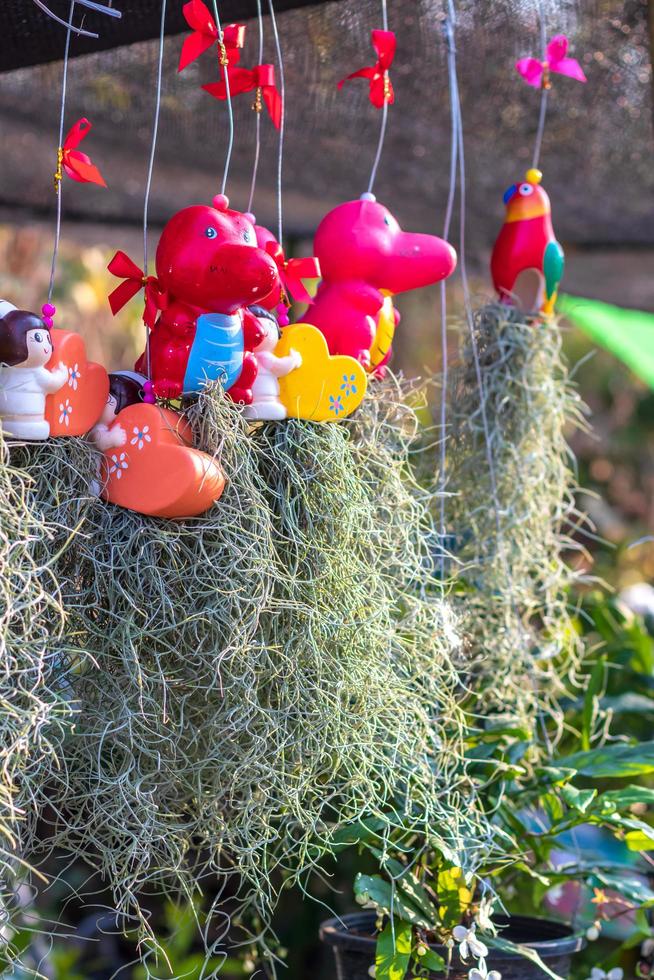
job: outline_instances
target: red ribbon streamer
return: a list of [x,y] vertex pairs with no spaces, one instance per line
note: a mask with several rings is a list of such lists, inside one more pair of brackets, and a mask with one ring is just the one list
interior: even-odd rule
[[315,257],[307,257],[286,259],[282,246],[277,241],[269,241],[266,245],[266,250],[271,256],[275,262],[279,271],[282,282],[287,293],[297,302],[305,302],[311,304],[313,300],[303,283],[302,279],[321,278],[321,272],[319,260]]
[[393,31],[373,30],[371,34],[372,43],[378,59],[375,65],[365,67],[349,75],[338,83],[339,91],[347,81],[357,78],[369,78],[369,97],[372,104],[378,108],[382,108],[386,103],[393,104],[395,100],[393,87],[388,72],[393,62],[396,50],[396,36]]
[[150,329],[154,327],[158,312],[165,309],[167,305],[167,298],[165,292],[160,289],[158,281],[154,276],[146,277],[141,269],[123,251],[118,251],[108,265],[108,269],[114,276],[125,280],[113,290],[109,297],[109,302],[114,316],[134,297],[145,288],[145,306],[143,320]]
[[[191,0],[183,6],[183,14],[193,33],[185,39],[181,53],[178,71],[182,71],[189,65],[215,44],[219,44],[219,32],[213,16],[202,0]],[[230,66],[238,64],[240,57],[240,49],[244,47],[245,35],[245,25],[239,24],[229,24],[223,28],[223,41],[227,58]]]
[[90,132],[92,126],[88,119],[82,117],[74,125],[67,134],[62,148],[61,163],[64,171],[73,180],[84,183],[93,183],[105,187],[106,183],[99,170],[85,153],[78,151],[77,148]]
[[[239,67],[228,67],[228,73],[231,96],[249,92],[260,89],[265,105],[276,128],[280,129],[282,114],[282,101],[281,96],[276,86],[274,64],[260,64],[251,69]],[[217,99],[226,100],[227,96],[226,82],[223,80],[219,82],[206,85],[202,88]]]

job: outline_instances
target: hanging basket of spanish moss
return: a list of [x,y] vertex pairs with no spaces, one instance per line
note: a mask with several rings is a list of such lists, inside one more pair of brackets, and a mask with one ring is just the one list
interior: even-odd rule
[[[267,924],[277,896],[275,870],[297,881],[330,846],[333,833],[349,822],[393,811],[427,835],[434,828],[459,850],[474,837],[475,814],[460,814],[463,738],[455,691],[459,680],[453,665],[458,639],[452,614],[434,575],[429,493],[412,478],[412,455],[418,425],[398,383],[389,377],[349,423],[318,425],[297,420],[249,427],[218,390],[206,392],[190,413],[200,448],[219,457],[228,479],[222,499],[203,517],[176,522],[150,518],[103,503],[89,489],[97,472],[97,453],[81,440],[5,448],[2,473],[3,544],[10,566],[2,582],[10,611],[3,623],[3,640],[20,672],[4,673],[5,700],[18,702],[20,710],[2,717],[5,764],[4,825],[14,834],[4,868],[15,875],[17,857],[37,867],[51,853],[84,860],[111,890],[120,923],[130,925],[150,949],[155,939],[143,896],[156,892],[185,898],[236,880],[234,908],[255,913]],[[23,598],[31,607],[29,630],[19,643],[14,636]],[[47,834],[37,824],[46,813]]]
[[[550,712],[568,663],[574,663],[577,643],[568,605],[568,590],[576,575],[563,554],[576,546],[570,534],[582,519],[574,507],[575,473],[565,434],[566,426],[584,425],[583,406],[570,381],[561,350],[561,335],[556,322],[527,318],[513,307],[489,303],[474,314],[474,347],[467,332],[451,393],[451,429],[448,442],[447,508],[458,564],[459,598],[457,602],[466,639],[465,665],[479,698],[478,711],[520,724],[531,724],[540,709]],[[475,353],[482,382],[480,394]]]

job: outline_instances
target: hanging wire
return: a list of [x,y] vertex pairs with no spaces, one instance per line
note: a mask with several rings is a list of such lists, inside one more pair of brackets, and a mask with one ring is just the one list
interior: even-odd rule
[[[77,35],[96,39],[100,36],[97,33],[75,26],[70,15],[68,21],[61,18],[51,11],[47,5],[41,0],[33,0],[33,3],[50,18]],[[110,16],[119,19],[122,17],[122,13],[111,6],[91,0],[76,0],[79,4],[98,13]]]
[[[376,153],[373,164],[367,189],[367,194],[372,194],[376,180],[386,135],[388,118],[388,102],[385,98],[382,110],[382,114],[380,130]],[[384,31],[389,31],[388,23],[387,0],[382,0],[382,22]]]
[[[53,294],[61,232],[62,212],[62,188],[63,180],[62,165],[66,100],[71,37],[74,27],[67,27],[63,67],[63,73],[60,106],[57,170],[54,177],[57,200],[55,233],[48,294],[48,304],[51,304]],[[71,0],[69,15],[69,23],[73,20],[75,9],[75,0]]]
[[[549,90],[549,83],[546,72],[544,72],[541,90],[541,95],[539,119],[532,162],[532,168],[538,169],[541,153],[548,102]],[[543,0],[539,0],[540,41],[541,49],[541,56],[544,64],[547,59],[547,41],[546,24],[544,4]]]
[[268,4],[275,43],[279,75],[281,99],[282,103],[279,133],[277,179],[277,206],[278,228],[277,238],[281,245],[283,241],[283,161],[286,105],[284,64],[279,32],[275,14],[273,0],[268,0]]
[[[167,0],[162,0],[159,42],[155,107],[153,129],[144,199],[143,218],[143,272],[144,278],[148,276],[149,257],[148,252],[148,225],[149,209],[160,117],[164,47],[165,43],[165,24]],[[149,379],[151,376],[150,351],[150,330],[146,325],[146,372]]]
[[[256,113],[256,131],[255,152],[247,211],[252,212],[260,159],[261,143],[261,121],[262,113],[259,109]],[[261,0],[257,0],[258,31],[259,41],[259,49],[258,64],[263,63],[264,39],[263,20]]]
[[220,49],[220,63],[224,74],[227,106],[228,110],[229,130],[228,144],[221,187],[221,194],[225,194],[234,145],[234,136],[235,132],[234,123],[234,117],[227,57],[224,42],[224,37],[218,7],[217,0],[213,0],[213,7],[215,20],[218,31],[218,41]]
[[[440,287],[441,343],[442,351],[440,421],[441,440],[440,446],[439,491],[439,510],[440,563],[441,579],[445,578],[445,563],[446,559],[444,545],[446,529],[445,504],[445,495],[447,484],[447,451],[446,434],[448,387],[447,289],[446,280],[441,280]],[[456,53],[454,33],[454,21],[449,12],[444,27],[447,52],[451,129],[449,186],[443,230],[443,239],[448,240],[452,220],[455,196],[458,155],[458,141],[456,137],[456,126],[457,110],[455,98],[456,68]]]
[[[498,493],[495,463],[490,438],[485,388],[482,374],[467,271],[465,248],[466,216],[466,179],[465,154],[461,105],[456,64],[456,48],[454,44],[453,68],[450,82],[453,96],[455,138],[458,150],[458,163],[460,191],[459,264],[463,294],[465,315],[468,328],[480,401],[480,413],[484,437],[485,452],[488,469],[491,498],[494,514],[498,544],[508,580],[510,575],[504,547],[500,515],[501,511]],[[456,14],[453,0],[448,0],[448,14],[454,31],[456,27]]]

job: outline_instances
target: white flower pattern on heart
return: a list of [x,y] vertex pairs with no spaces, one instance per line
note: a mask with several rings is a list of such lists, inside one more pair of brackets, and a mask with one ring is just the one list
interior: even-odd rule
[[78,363],[75,363],[73,367],[69,367],[68,370],[69,373],[68,384],[73,390],[77,390],[78,386],[78,383],[81,378],[81,374]]
[[116,479],[121,479],[123,471],[127,470],[129,465],[126,454],[123,451],[120,455],[112,454],[110,458],[111,461],[111,465],[109,469],[109,474],[111,475],[115,474]]
[[133,429],[133,437],[130,441],[131,445],[137,445],[138,450],[142,450],[146,442],[151,443],[150,427],[146,425],[140,428],[136,425]]
[[70,403],[70,399],[66,399],[65,402],[59,403],[59,423],[69,427],[70,423],[70,416],[72,415],[73,407]]

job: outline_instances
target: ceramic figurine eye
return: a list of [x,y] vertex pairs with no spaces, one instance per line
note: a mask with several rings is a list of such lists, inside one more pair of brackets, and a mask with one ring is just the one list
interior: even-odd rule
[[218,234],[217,229],[211,226],[206,229],[205,234],[207,238],[212,239],[217,238]]
[[389,216],[387,214],[384,218],[384,223],[388,226],[392,225],[391,224],[391,221]]
[[249,231],[245,229],[242,236],[244,241],[249,244],[251,243],[251,239]]
[[36,331],[33,336],[34,342],[38,343],[42,343],[43,338],[40,332]]
[[534,189],[531,184],[524,183],[519,186],[519,193],[524,196],[528,196],[532,194]]

